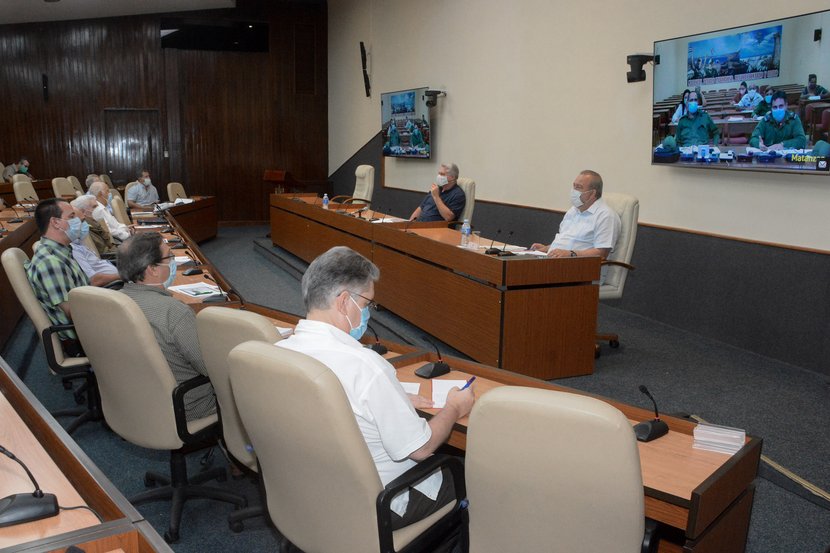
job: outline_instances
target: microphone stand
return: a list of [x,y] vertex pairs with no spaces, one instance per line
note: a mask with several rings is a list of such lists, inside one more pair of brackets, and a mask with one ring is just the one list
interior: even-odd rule
[[501,250],[498,248],[494,247],[494,243],[497,237],[499,237],[501,233],[501,229],[497,229],[496,236],[492,239],[491,244],[489,248],[485,250],[484,254],[489,255],[498,255]]
[[0,527],[3,527],[56,516],[59,512],[59,508],[56,496],[52,494],[45,494],[41,489],[34,476],[25,464],[14,456],[11,452],[0,446],[0,452],[21,465],[35,488],[34,492],[14,494],[0,499]]
[[638,441],[648,442],[656,439],[668,433],[669,429],[667,423],[660,420],[656,402],[646,386],[640,384],[639,388],[640,392],[646,395],[652,402],[654,407],[655,417],[653,420],[639,423],[633,427],[636,437]]
[[443,362],[442,357],[438,348],[437,345],[425,336],[422,336],[423,339],[432,345],[435,349],[438,357],[438,361],[426,364],[416,370],[415,374],[421,378],[430,379],[450,373],[450,368],[447,363]]
[[507,240],[504,244],[502,249],[500,250],[499,251],[497,255],[500,257],[514,256],[515,254],[513,252],[509,251],[506,250],[507,245],[507,241],[512,237],[513,233],[512,229],[508,235]]

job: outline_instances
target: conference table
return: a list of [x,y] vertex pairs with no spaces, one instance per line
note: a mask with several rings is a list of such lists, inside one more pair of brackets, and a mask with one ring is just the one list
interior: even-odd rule
[[334,246],[348,246],[373,261],[380,268],[381,276],[375,287],[375,299],[377,303],[477,361],[538,378],[552,379],[593,373],[600,264],[600,257],[549,258],[519,255],[497,256],[482,253],[492,240],[482,238],[483,247],[474,250],[459,247],[461,232],[447,228],[447,223],[404,222],[373,212],[358,212],[366,206],[333,204],[324,210],[314,194],[272,194],[271,199],[271,239],[275,245],[308,262]]

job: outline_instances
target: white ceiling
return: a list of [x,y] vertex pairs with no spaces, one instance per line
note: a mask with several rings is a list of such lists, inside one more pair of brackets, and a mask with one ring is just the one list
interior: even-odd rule
[[47,21],[100,18],[142,14],[228,8],[236,7],[236,0],[60,0],[56,2],[47,2],[43,0],[0,0],[0,24],[10,24]]

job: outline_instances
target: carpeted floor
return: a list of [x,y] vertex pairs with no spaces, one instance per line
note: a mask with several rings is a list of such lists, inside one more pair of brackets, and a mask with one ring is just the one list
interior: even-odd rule
[[[604,348],[593,375],[562,380],[557,383],[646,407],[651,404],[636,388],[645,383],[655,396],[662,412],[695,414],[711,422],[743,428],[764,440],[764,454],[824,490],[830,490],[830,430],[830,379],[816,373],[765,358],[601,304],[598,327],[620,333],[621,349]],[[301,315],[303,311],[298,278],[305,264],[285,255],[287,262],[274,258],[265,227],[232,227],[220,229],[220,235],[201,248],[245,300]],[[762,464],[763,477],[758,479],[747,550],[751,553],[823,553],[830,542],[830,506],[795,487]],[[261,520],[249,520],[241,534],[231,533],[224,522],[230,507],[201,499],[185,506],[180,542],[173,547],[178,552],[233,551],[274,551],[277,546],[273,531]],[[124,494],[128,496],[143,489],[143,472],[149,469],[167,472],[165,454],[132,446],[95,423],[80,428],[73,437]],[[73,405],[71,397],[47,371],[43,352],[27,320],[2,355],[50,410]],[[421,331],[387,312],[373,313],[372,326],[382,338],[429,347]],[[170,504],[156,502],[138,508],[161,533],[165,530]],[[254,486],[244,479],[215,484],[244,493],[252,502],[258,500]],[[225,464],[221,454],[215,452],[213,466]],[[200,470],[198,457],[190,462],[192,472]],[[458,354],[440,343],[443,352]]]

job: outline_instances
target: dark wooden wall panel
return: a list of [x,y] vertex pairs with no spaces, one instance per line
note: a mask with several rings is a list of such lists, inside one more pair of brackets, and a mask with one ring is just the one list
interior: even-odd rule
[[[113,181],[122,184],[134,179],[134,173],[148,164],[163,199],[170,179],[183,182],[189,194],[217,195],[221,220],[267,220],[267,203],[261,178],[265,169],[287,169],[300,180],[325,181],[328,173],[327,156],[326,6],[321,3],[279,3],[262,0],[238,0],[236,9],[178,14],[188,18],[267,21],[270,25],[270,52],[249,53],[161,50],[159,35],[159,15],[19,25],[0,25],[0,95],[3,99],[4,132],[0,133],[0,161],[7,164],[26,154],[31,159],[31,171],[38,179],[73,174],[83,179],[87,173],[113,171]],[[107,114],[126,113],[130,110],[153,110],[158,114],[155,135],[148,141],[153,149],[152,158],[136,141],[136,127],[123,126],[123,136],[108,136]],[[108,168],[106,160],[119,157],[106,149],[108,140],[135,154]],[[43,101],[41,74],[49,76],[49,100]],[[120,125],[109,124],[109,134]]]

